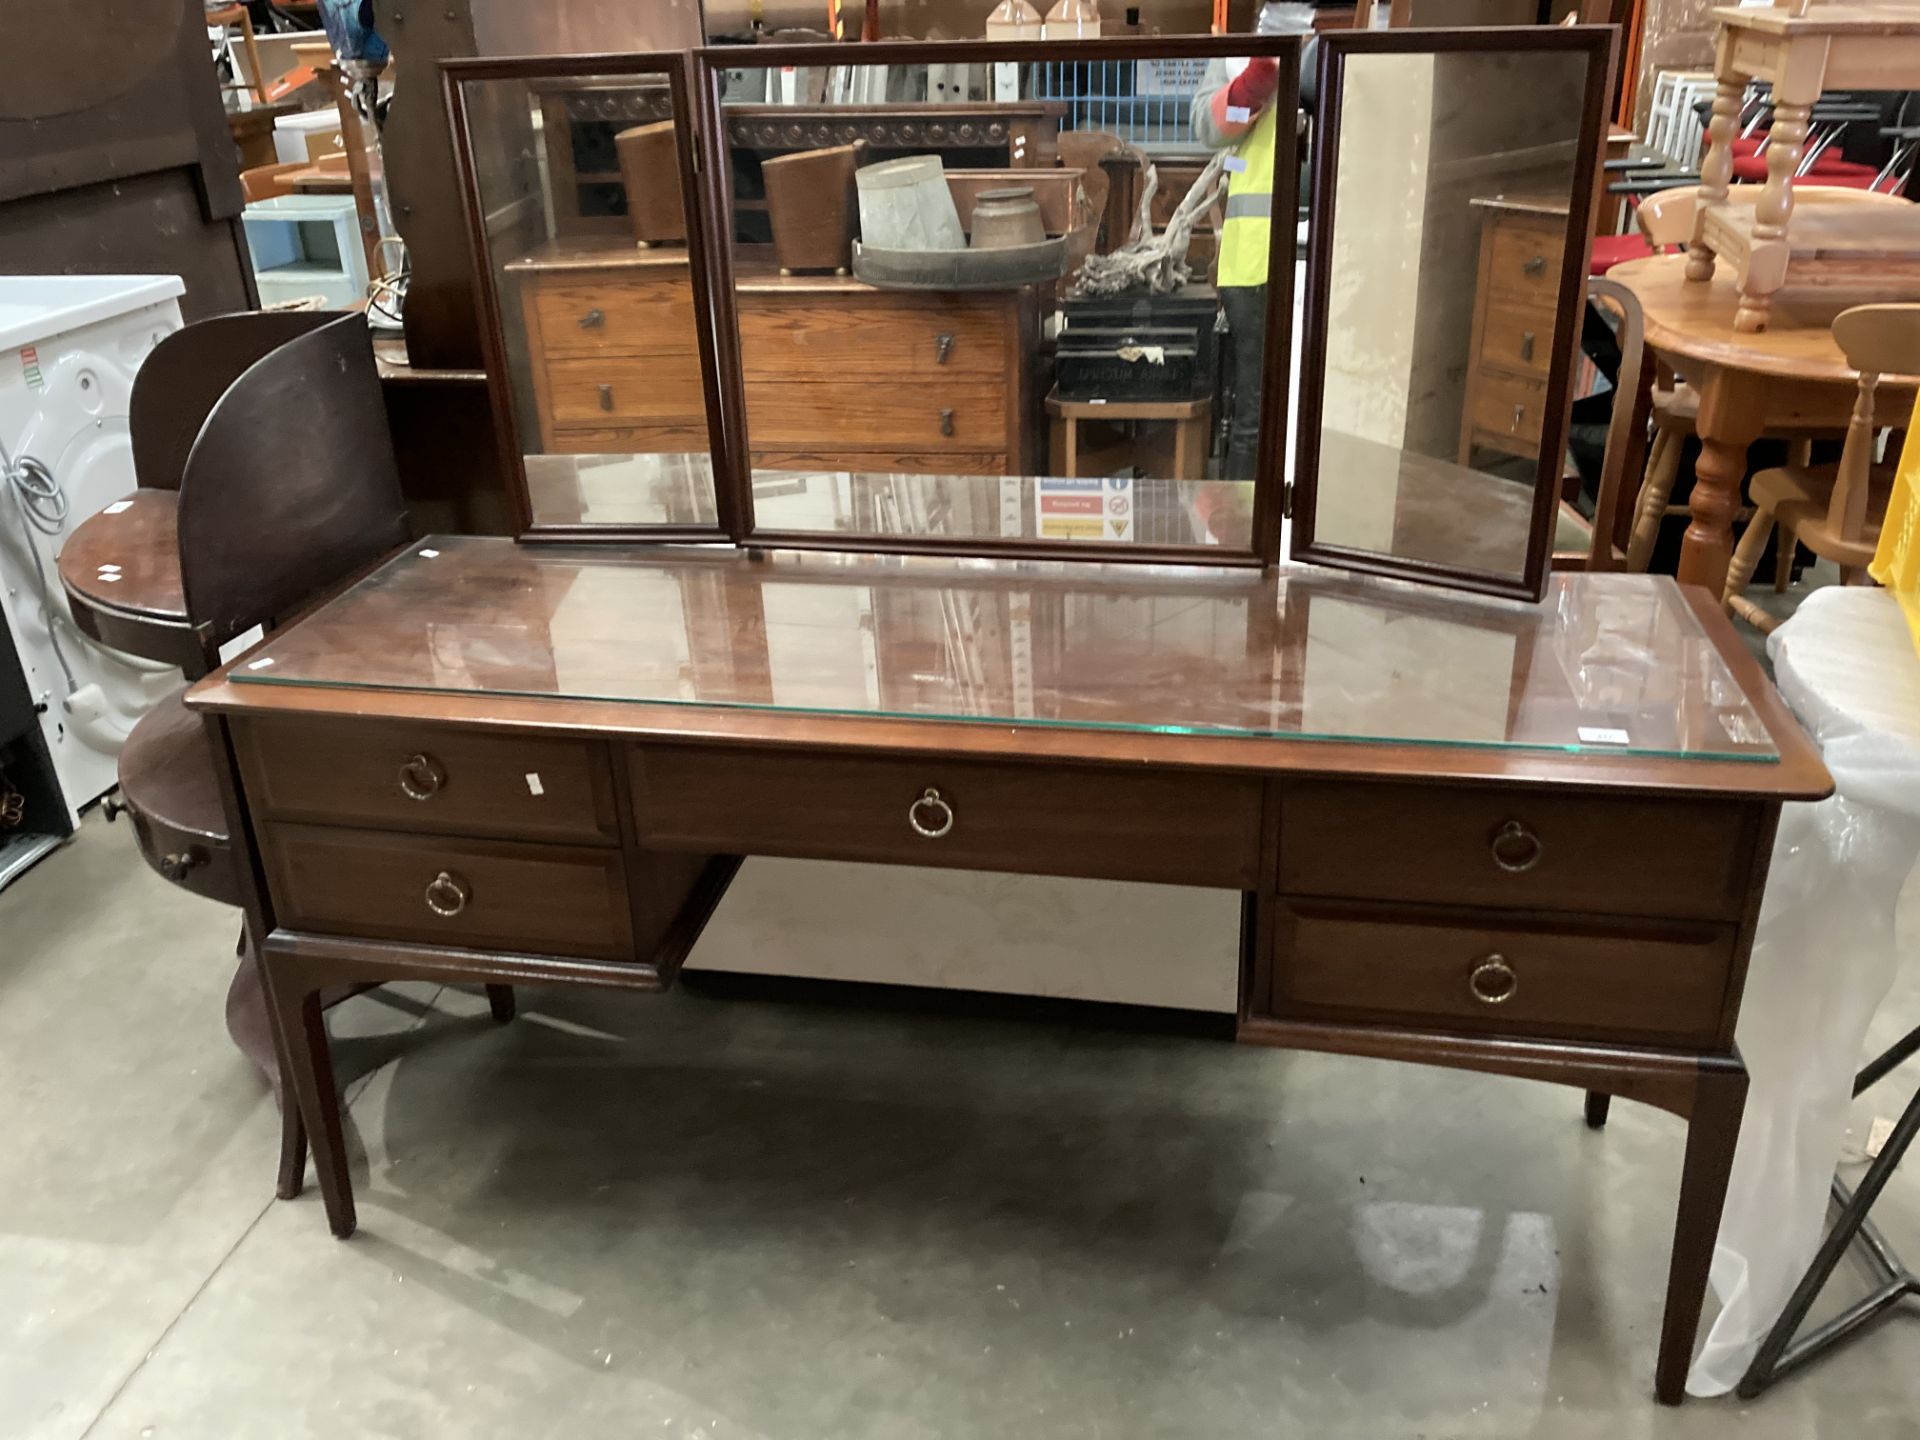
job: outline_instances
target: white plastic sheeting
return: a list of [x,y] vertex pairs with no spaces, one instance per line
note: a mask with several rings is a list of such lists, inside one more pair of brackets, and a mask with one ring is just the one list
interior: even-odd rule
[[1920,850],[1920,661],[1895,599],[1882,589],[1828,588],[1814,592],[1768,642],[1779,689],[1820,746],[1837,793],[1822,803],[1784,807],[1752,957],[1737,1039],[1752,1078],[1710,1279],[1723,1307],[1689,1376],[1690,1394],[1725,1394],[1737,1384],[1818,1247],[1825,1225],[1829,1186],[1843,1143],[1852,1084],[1871,1018],[1891,985],[1897,960],[1893,929],[1896,901]]

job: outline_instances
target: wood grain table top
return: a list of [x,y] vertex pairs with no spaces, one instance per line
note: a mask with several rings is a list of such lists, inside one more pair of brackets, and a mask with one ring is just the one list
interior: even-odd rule
[[[1665,255],[1634,260],[1612,268],[1607,276],[1632,290],[1643,310],[1647,343],[1660,352],[1714,365],[1803,382],[1854,385],[1858,382],[1829,329],[1834,315],[1848,306],[1829,297],[1784,291],[1774,299],[1768,329],[1757,332],[1738,332],[1733,325],[1740,298],[1734,278],[1722,272],[1706,283],[1685,280],[1686,255]],[[1883,384],[1911,391],[1920,380],[1890,376]]]

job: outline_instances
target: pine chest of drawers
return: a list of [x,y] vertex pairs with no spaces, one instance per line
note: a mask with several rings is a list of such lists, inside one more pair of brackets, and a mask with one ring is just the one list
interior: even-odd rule
[[[1033,289],[947,294],[883,290],[844,276],[782,276],[770,268],[742,265],[735,289],[750,449],[754,466],[779,469],[842,469],[954,474],[1019,474],[1034,469],[1033,356],[1037,351],[1038,308]],[[691,278],[684,250],[639,250],[624,240],[545,246],[507,267],[521,316],[530,404],[540,450],[549,453],[644,453],[704,450],[708,442]]]
[[1478,275],[1457,461],[1465,466],[1477,448],[1529,459],[1537,458],[1544,429],[1548,374],[1556,343],[1557,300],[1566,238],[1567,211],[1563,200],[1558,208],[1520,199],[1475,200],[1482,222]]

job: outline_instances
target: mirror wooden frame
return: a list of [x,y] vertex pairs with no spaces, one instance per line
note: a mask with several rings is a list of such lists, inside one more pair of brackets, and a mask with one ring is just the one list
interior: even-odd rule
[[[736,542],[744,531],[744,517],[732,507],[738,492],[727,483],[724,464],[726,416],[719,368],[722,358],[714,341],[705,194],[697,172],[695,133],[701,124],[690,92],[688,51],[628,54],[458,59],[440,61],[443,96],[472,260],[490,403],[497,440],[509,469],[509,500],[516,537],[525,541]],[[665,77],[676,119],[675,150],[689,234],[687,249],[717,517],[713,525],[542,523],[533,515],[499,292],[473,154],[466,85],[476,82],[643,78]]]
[[733,212],[722,89],[727,69],[823,65],[989,65],[1271,56],[1279,62],[1280,88],[1273,102],[1281,114],[1298,113],[1301,36],[1138,36],[1069,42],[871,42],[833,48],[816,44],[705,47],[693,53],[694,77],[710,260],[714,331],[718,341],[727,445],[723,456],[716,452],[716,473],[731,493],[726,509],[744,520],[738,541],[749,548],[904,554],[931,553],[1124,563],[1266,567],[1278,562],[1281,546],[1285,428],[1290,375],[1298,164],[1276,164],[1263,376],[1262,423],[1248,548],[1009,538],[847,534],[762,528],[755,515],[733,260]]
[[[1289,559],[1537,602],[1545,597],[1571,403],[1571,384],[1590,255],[1596,180],[1606,134],[1615,32],[1612,26],[1531,27],[1333,32],[1321,36],[1317,72],[1318,117],[1312,144],[1312,190],[1291,516]],[[1351,57],[1378,54],[1583,53],[1588,60],[1555,317],[1555,344],[1548,374],[1544,417],[1525,562],[1519,577],[1343,546],[1315,539],[1315,516],[1328,335],[1341,105],[1346,61]]]

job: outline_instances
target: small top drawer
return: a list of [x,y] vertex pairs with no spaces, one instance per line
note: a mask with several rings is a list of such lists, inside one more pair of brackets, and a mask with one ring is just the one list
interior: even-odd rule
[[1260,847],[1261,781],[1250,776],[1143,773],[924,758],[848,757],[660,745],[635,748],[630,765],[640,842],[652,847],[886,862],[925,866],[1253,888]]
[[479,735],[428,727],[283,718],[254,718],[235,724],[236,742],[249,805],[268,819],[516,838],[618,844],[618,827],[607,752],[600,744],[530,737]]
[[548,355],[627,353],[698,355],[698,347],[691,284],[683,270],[674,278],[625,278],[617,272],[589,272],[576,279],[546,277],[530,282],[526,296],[539,336],[540,348]]
[[1492,222],[1492,235],[1489,243],[1488,284],[1493,291],[1516,298],[1534,300],[1553,310],[1558,296],[1565,242],[1564,224],[1504,217]]
[[1280,890],[1297,894],[1636,916],[1736,920],[1743,912],[1752,856],[1755,814],[1750,807],[1730,802],[1651,800],[1532,791],[1305,781],[1287,786],[1281,802]]

